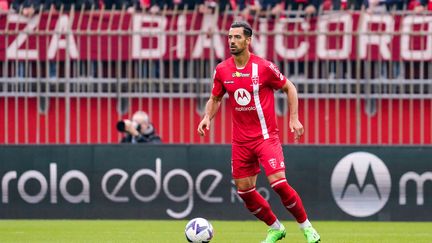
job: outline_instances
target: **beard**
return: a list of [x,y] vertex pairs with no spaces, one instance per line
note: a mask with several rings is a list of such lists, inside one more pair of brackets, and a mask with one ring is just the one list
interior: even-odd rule
[[245,49],[241,49],[237,48],[233,49],[230,48],[230,53],[233,55],[237,56],[241,54],[244,50]]

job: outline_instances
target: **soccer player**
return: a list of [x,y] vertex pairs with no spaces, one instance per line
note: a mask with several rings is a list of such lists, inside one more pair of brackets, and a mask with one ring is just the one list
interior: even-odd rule
[[264,169],[272,189],[279,195],[284,206],[294,216],[305,236],[308,243],[320,241],[320,237],[309,221],[300,197],[294,189],[288,184],[285,174],[285,163],[281,143],[279,139],[274,106],[274,90],[282,89],[288,97],[290,116],[289,125],[297,140],[303,135],[304,129],[298,117],[298,104],[297,91],[292,82],[285,78],[274,64],[253,54],[249,50],[249,46],[252,40],[252,29],[248,22],[233,22],[229,30],[228,39],[231,57],[217,65],[214,75],[212,94],[206,105],[204,117],[198,125],[198,133],[203,137],[211,122],[219,108],[223,95],[228,92],[232,111],[233,126],[232,147],[232,176],[234,180],[239,194],[248,210],[260,220],[266,223],[269,227],[265,243],[275,242],[285,237],[286,233],[285,228],[277,218],[267,202],[256,190],[256,184],[257,176],[260,172],[260,164]]

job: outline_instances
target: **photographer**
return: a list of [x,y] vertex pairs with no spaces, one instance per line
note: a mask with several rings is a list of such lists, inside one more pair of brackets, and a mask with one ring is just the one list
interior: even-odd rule
[[160,137],[156,135],[155,130],[152,124],[150,123],[148,113],[141,111],[136,111],[133,116],[131,121],[126,119],[118,122],[117,125],[117,130],[126,134],[122,139],[120,143],[151,143],[156,144],[161,143]]

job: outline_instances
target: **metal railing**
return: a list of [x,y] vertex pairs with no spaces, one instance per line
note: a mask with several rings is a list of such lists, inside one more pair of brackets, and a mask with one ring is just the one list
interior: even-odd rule
[[[1,37],[0,58],[0,124],[0,144],[85,143],[117,143],[121,136],[115,129],[116,121],[129,117],[137,110],[147,110],[164,143],[229,143],[231,134],[228,105],[224,101],[209,137],[201,138],[195,132],[211,90],[213,71],[218,62],[229,56],[224,43],[229,25],[239,14],[228,11],[205,16],[196,11],[177,10],[163,11],[159,15],[137,12],[96,10],[78,11],[69,12],[42,12],[28,19],[14,13],[0,14]],[[252,47],[254,52],[276,63],[284,74],[296,84],[299,93],[301,117],[307,132],[302,142],[308,144],[430,144],[432,140],[432,61],[432,15],[428,13],[414,13],[405,11],[377,14],[355,11],[323,12],[315,17],[309,17],[300,12],[287,12],[282,16],[255,17],[249,20],[256,31]],[[277,110],[282,142],[293,143],[288,127],[288,110],[285,96],[277,92]]]

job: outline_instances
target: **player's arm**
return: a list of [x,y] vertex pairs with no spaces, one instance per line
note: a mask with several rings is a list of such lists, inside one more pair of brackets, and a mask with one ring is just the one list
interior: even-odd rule
[[203,136],[205,135],[205,130],[209,130],[211,120],[212,120],[219,109],[221,103],[222,97],[216,96],[212,94],[207,103],[206,102],[205,113],[204,117],[200,122],[197,130],[200,135]]
[[289,124],[291,132],[295,132],[295,139],[297,140],[303,135],[304,131],[303,125],[302,124],[299,120],[298,113],[298,97],[296,88],[292,82],[289,80],[287,78],[285,83],[281,89],[287,94],[288,100],[288,104],[290,115],[290,120]]

